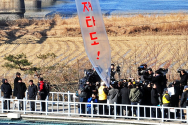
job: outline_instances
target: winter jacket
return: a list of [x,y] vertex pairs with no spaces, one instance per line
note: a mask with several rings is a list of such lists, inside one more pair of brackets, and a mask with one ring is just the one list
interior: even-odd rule
[[129,97],[130,93],[130,89],[129,89],[126,87],[125,87],[120,90],[121,100],[121,104],[131,104]]
[[183,85],[187,85],[187,81],[188,77],[187,73],[186,73],[183,75],[182,76],[180,72],[180,76],[181,78],[180,83]]
[[159,98],[158,94],[157,89],[153,88],[151,91],[151,104],[154,105],[158,105],[159,103],[159,101],[158,96]]
[[163,90],[161,89],[163,88],[162,83],[163,77],[160,75],[156,76],[152,78],[152,83],[155,84],[156,84],[157,88],[157,92],[160,94],[162,94]]
[[137,88],[132,88],[130,92],[130,93],[129,97],[131,102],[139,102],[139,101],[142,97],[142,92]]
[[17,99],[23,99],[25,96],[25,92],[27,89],[25,83],[21,82],[19,83],[18,81],[17,90],[16,88],[17,92]]
[[113,89],[109,90],[108,96],[109,94],[109,104],[114,104],[115,101],[117,103],[119,95],[119,90],[117,89],[112,88]]
[[29,84],[28,91],[29,99],[35,99],[37,95],[38,91],[37,86],[34,84],[30,85]]
[[187,105],[188,107],[187,100],[188,102],[187,98],[188,94],[188,90],[184,92],[183,91],[180,103],[180,105],[182,108],[186,108]]
[[1,90],[4,94],[4,98],[10,98],[10,97],[12,94],[12,89],[10,84],[9,83],[5,83],[5,79],[2,80],[3,84],[1,86]]
[[17,92],[18,88],[17,90],[18,83],[18,79],[19,81],[20,77],[16,77],[14,80],[14,89],[13,96],[16,96],[17,98],[18,90]]

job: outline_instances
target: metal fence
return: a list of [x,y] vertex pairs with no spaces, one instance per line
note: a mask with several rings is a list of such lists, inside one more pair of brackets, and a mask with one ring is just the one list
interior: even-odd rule
[[[71,101],[71,96],[75,95],[75,93],[71,93],[51,92],[52,96],[55,97],[55,94],[57,98],[60,93],[64,99],[67,95],[67,100],[63,99],[64,100],[54,100],[54,98],[51,99],[53,100],[48,100],[48,98],[45,100],[30,100],[26,98],[22,99],[10,99],[0,98],[0,110],[2,113],[7,112],[14,112],[23,114],[32,113],[50,115],[71,116],[87,116],[92,118],[95,117],[99,117],[112,118],[116,119],[119,118],[143,120],[158,120],[161,122],[168,121],[175,122],[173,121],[180,122],[184,122],[188,123],[188,118],[185,119],[186,113],[187,111],[188,113],[188,107],[186,108],[172,107],[156,106],[136,105],[127,105],[119,104],[113,103],[115,104],[101,103],[92,103],[94,102],[89,103],[77,102],[75,98]],[[35,104],[35,109],[36,110],[32,111],[30,106],[32,102]],[[10,103],[10,107],[11,108],[5,109],[4,105],[5,101],[9,106]],[[42,111],[42,102],[46,103],[45,104],[45,111]],[[20,110],[20,105],[19,105],[22,101],[23,103],[23,108],[24,109]],[[15,102],[17,102],[19,106],[15,107],[15,106]]]

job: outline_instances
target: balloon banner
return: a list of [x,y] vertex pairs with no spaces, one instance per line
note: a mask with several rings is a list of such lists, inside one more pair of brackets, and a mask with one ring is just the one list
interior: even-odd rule
[[99,2],[98,0],[75,0],[76,2],[77,10],[79,18],[80,25],[82,34],[82,37],[84,42],[85,50],[88,56],[91,63],[97,72],[101,79],[105,82],[108,87],[110,83],[110,77],[111,67],[110,69],[111,63],[111,51],[110,46],[105,28],[103,19],[100,7]]

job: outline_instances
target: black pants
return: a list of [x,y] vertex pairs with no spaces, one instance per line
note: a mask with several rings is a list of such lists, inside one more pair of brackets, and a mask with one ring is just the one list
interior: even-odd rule
[[[103,112],[103,105],[99,105],[99,114],[101,114],[102,116]],[[108,114],[107,107],[108,106],[104,105],[104,114]],[[107,103],[107,100],[99,100],[99,103]]]
[[[31,111],[35,111],[35,102],[31,101],[30,103]],[[28,98],[31,100],[35,100],[35,98]]]
[[[40,100],[45,100],[46,98],[46,94],[41,93],[40,96]],[[45,111],[46,108],[45,103],[46,102],[41,102],[42,110],[43,111]]]
[[19,110],[23,110],[23,101],[19,101]]
[[4,109],[10,109],[10,100],[5,100],[4,103]]

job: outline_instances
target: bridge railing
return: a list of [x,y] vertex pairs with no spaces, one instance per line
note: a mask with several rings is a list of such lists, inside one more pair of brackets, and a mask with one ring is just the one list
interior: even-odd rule
[[[31,113],[41,113],[46,115],[50,115],[71,116],[87,116],[92,118],[95,117],[101,117],[117,119],[120,118],[125,118],[140,120],[158,120],[161,122],[168,121],[175,122],[173,121],[180,122],[184,122],[188,123],[188,117],[185,118],[186,112],[188,112],[188,107],[186,108],[171,107],[157,106],[135,105],[128,105],[118,104],[96,103],[90,102],[92,103],[74,102],[70,101],[70,96],[68,96],[68,101],[59,101],[39,100],[17,99],[10,99],[0,98],[1,105],[0,106],[0,112],[4,113],[5,112],[11,112],[24,114]],[[18,104],[23,101],[23,108],[24,109],[20,110],[20,105],[17,106],[19,107],[14,107],[14,102],[18,100]],[[33,101],[35,105],[35,110],[31,112],[31,108],[30,105]],[[9,106],[10,103],[10,108],[6,109],[5,110],[4,104],[6,101]],[[42,101],[45,105],[45,111],[42,111]]]

